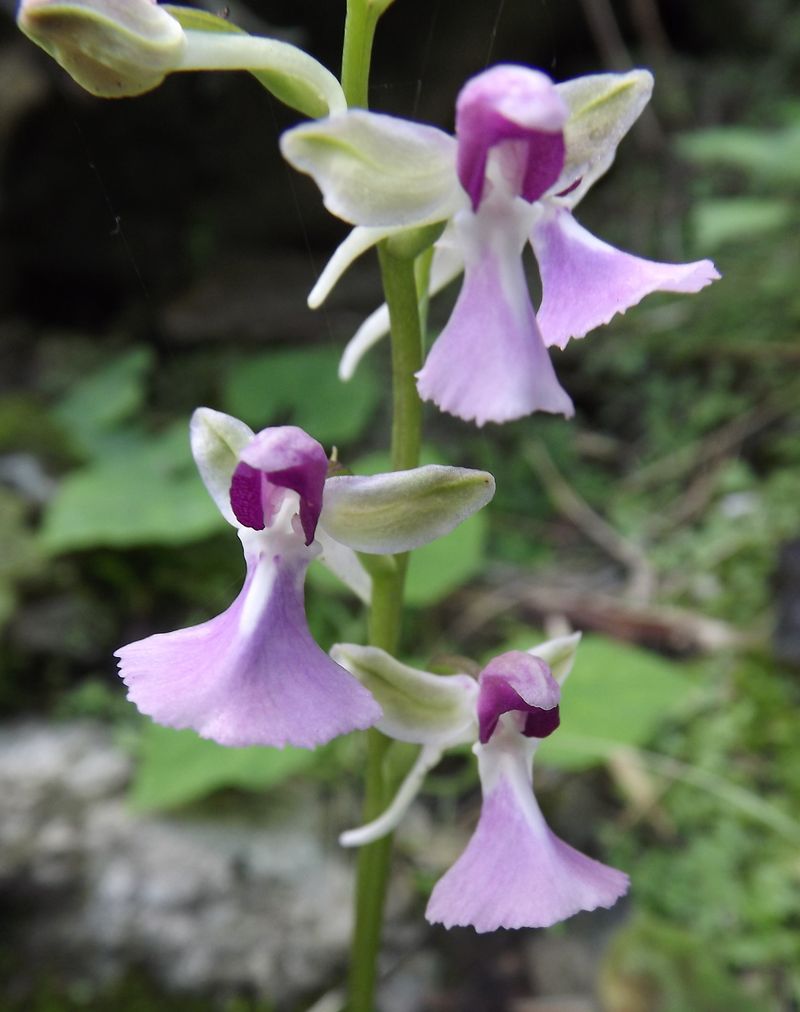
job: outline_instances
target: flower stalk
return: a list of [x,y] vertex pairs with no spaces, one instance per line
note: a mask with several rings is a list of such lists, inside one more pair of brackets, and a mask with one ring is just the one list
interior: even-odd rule
[[347,0],[342,63],[342,85],[349,107],[368,108],[368,86],[374,35],[380,17],[394,0]]
[[[383,286],[391,323],[393,414],[392,420],[391,459],[393,471],[415,468],[419,463],[422,429],[422,404],[417,393],[415,375],[422,363],[422,340],[420,314],[413,258],[402,258],[392,254],[384,243],[379,246],[379,259]],[[356,915],[350,971],[350,991],[349,1012],[369,1012],[373,1009],[383,914],[391,855],[392,836],[388,835],[360,849],[357,866]],[[400,636],[403,607],[403,594],[408,552],[395,557],[396,565],[387,571],[373,574],[373,590],[370,614],[369,643],[392,654],[396,653]],[[376,819],[389,803],[394,787],[387,773],[387,753],[392,740],[372,728],[367,734],[367,765],[364,822]]]

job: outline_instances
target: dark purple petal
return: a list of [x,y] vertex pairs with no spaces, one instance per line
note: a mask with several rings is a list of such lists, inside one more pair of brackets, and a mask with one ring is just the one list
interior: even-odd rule
[[321,445],[301,429],[293,425],[263,429],[242,452],[231,484],[231,505],[236,518],[245,526],[260,530],[269,525],[283,498],[282,490],[288,489],[298,493],[300,500],[300,521],[308,545],[313,541],[322,505],[324,485],[328,466],[327,457]]
[[233,475],[230,490],[230,501],[232,510],[239,523],[254,530],[263,530],[265,526],[264,505],[263,501],[265,478],[262,472],[244,463],[238,463]]
[[491,737],[502,714],[516,711],[525,715],[521,733],[528,737],[543,738],[552,733],[559,725],[558,705],[560,697],[560,690],[547,665],[541,659],[520,651],[511,651],[494,658],[479,676],[478,718],[481,744],[486,744]]
[[476,210],[483,198],[489,152],[504,142],[519,142],[504,146],[502,169],[514,191],[530,202],[537,200],[558,179],[564,163],[565,151],[562,130],[568,114],[567,107],[546,75],[526,67],[500,65],[472,78],[460,92],[456,108],[457,170],[460,181]]

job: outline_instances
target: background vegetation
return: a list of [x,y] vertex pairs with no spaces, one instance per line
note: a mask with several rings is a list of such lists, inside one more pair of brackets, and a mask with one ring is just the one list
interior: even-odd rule
[[[694,298],[656,297],[556,356],[556,369],[578,408],[574,423],[539,416],[480,431],[430,412],[429,458],[487,468],[498,477],[494,507],[413,559],[406,650],[418,662],[455,651],[479,659],[567,622],[589,632],[565,694],[562,730],[542,747],[540,775],[549,819],[577,844],[632,872],[633,893],[608,949],[598,988],[607,1009],[703,1012],[800,1008],[800,751],[797,714],[800,653],[800,442],[798,432],[800,157],[800,11],[788,1],[495,3],[397,0],[378,32],[372,107],[451,126],[453,101],[462,80],[491,59],[540,65],[559,79],[601,69],[652,66],[658,83],[652,109],[623,146],[616,167],[580,208],[581,221],[612,243],[662,260],[714,257],[724,280]],[[314,187],[281,164],[275,140],[292,118],[244,75],[182,76],[136,102],[102,103],[82,94],[20,38],[9,19],[0,23],[0,70],[14,82],[0,102],[0,706],[3,716],[91,717],[113,726],[139,758],[131,801],[148,811],[200,804],[218,790],[290,792],[299,772],[351,784],[359,750],[347,741],[319,753],[228,750],[142,722],[125,701],[110,655],[120,643],[208,618],[229,604],[240,579],[241,559],[195,472],[186,441],[188,413],[200,403],[231,412],[255,427],[290,421],[305,427],[355,468],[378,469],[387,436],[386,349],[377,349],[346,388],[334,378],[338,354],[360,319],[379,300],[375,270],[360,263],[325,309],[312,315],[304,296],[343,228],[325,217]],[[342,13],[339,3],[254,1],[231,13],[254,30],[278,29],[336,68]],[[318,572],[308,593],[313,630],[322,645],[363,634],[363,620],[349,596]],[[468,826],[477,802],[468,764],[456,756],[431,782],[424,801],[440,824],[456,815]],[[449,967],[454,1008],[465,1008],[477,943],[431,931],[428,941]],[[173,1007],[135,983],[101,1007]],[[412,847],[422,904],[437,871]],[[72,1008],[71,999],[49,988],[35,998],[43,1009]],[[492,965],[519,940],[511,933],[490,944]],[[446,318],[446,298],[433,314],[432,330]]]

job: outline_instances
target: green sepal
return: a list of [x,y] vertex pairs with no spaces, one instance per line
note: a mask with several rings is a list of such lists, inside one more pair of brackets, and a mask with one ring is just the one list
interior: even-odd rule
[[477,683],[467,675],[441,676],[418,670],[400,662],[380,648],[353,644],[336,644],[330,650],[331,657],[357,678],[373,695],[383,710],[383,716],[377,726],[384,733],[397,740],[416,744],[433,745],[443,749],[455,744],[474,740],[477,736],[476,709]]
[[528,650],[529,654],[542,660],[548,665],[555,680],[562,685],[571,672],[582,635],[579,631],[568,635],[548,640]]
[[369,476],[341,476],[327,479],[321,522],[332,537],[355,550],[372,554],[391,554],[408,551],[429,543],[446,534],[489,502],[495,491],[494,479],[488,472],[429,464],[424,467]]
[[185,46],[185,35],[179,24],[164,8],[145,0],[67,0],[63,3],[56,0],[22,0],[16,20],[21,31],[59,63],[79,85],[97,97],[114,98],[137,96],[158,87],[166,75],[179,66]]
[[647,70],[637,69],[626,73],[612,73],[580,76],[557,85],[556,89],[569,108],[570,112],[564,130],[566,158],[558,186],[564,189],[579,180],[579,184],[564,199],[567,206],[574,207],[596,180],[606,172],[613,162],[618,144],[641,114],[651,96],[653,85],[653,75]]
[[[302,79],[284,74],[279,71],[248,70],[264,88],[282,102],[312,119],[324,118],[329,112],[328,104],[314,87]],[[164,5],[164,9],[172,15],[185,30],[212,33],[220,33],[249,35],[244,30],[226,19],[202,10],[174,5]]]
[[447,220],[461,205],[463,198],[455,171],[456,141],[438,128],[356,108],[343,115],[295,127],[282,135],[280,143],[282,154],[295,169],[311,175],[321,190],[326,208],[334,215],[353,224],[376,228],[414,228]]

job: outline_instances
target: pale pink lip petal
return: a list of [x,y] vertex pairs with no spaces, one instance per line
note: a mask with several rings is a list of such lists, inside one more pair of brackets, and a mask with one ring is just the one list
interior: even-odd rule
[[560,723],[559,709],[560,689],[546,664],[535,656],[519,651],[510,651],[494,658],[481,672],[479,678],[478,715],[481,744],[487,744],[502,714],[514,711],[524,715],[520,732],[527,737],[544,738],[556,730]]
[[541,273],[543,297],[537,317],[546,346],[564,347],[571,337],[578,338],[635,305],[648,294],[656,291],[695,293],[720,276],[709,259],[685,264],[666,264],[640,258],[621,251],[601,241],[580,226],[566,209],[557,209],[543,215],[533,228],[531,239]]
[[487,421],[506,422],[540,410],[572,416],[573,404],[559,384],[537,326],[526,283],[520,254],[526,236],[518,236],[519,224],[513,220],[514,205],[490,206],[487,200],[476,215],[464,211],[462,223],[466,266],[461,291],[450,319],[433,346],[417,377],[420,396],[437,404],[440,409],[481,426]]
[[297,492],[300,498],[300,520],[308,546],[313,540],[321,508],[328,463],[326,455],[321,445],[301,429],[294,426],[281,426],[264,429],[241,451],[240,461],[233,475],[230,493],[232,510],[237,520],[245,526],[255,530],[262,530],[270,525],[283,500],[283,490],[288,489]]
[[382,713],[370,693],[316,645],[308,630],[303,607],[303,578],[311,555],[249,558],[245,586],[226,612],[200,625],[166,634],[157,634],[117,650],[121,675],[129,689],[128,696],[141,712],[170,727],[191,729],[226,746],[258,745],[315,747],[341,734],[373,725]]
[[552,82],[544,73],[520,66],[499,65],[472,78],[460,92],[456,110],[456,134],[458,142],[457,171],[461,184],[471,199],[473,210],[477,209],[483,197],[488,155],[491,149],[506,141],[521,142],[522,150],[516,190],[528,202],[534,202],[553,185],[560,175],[564,163],[565,151],[562,130],[569,111]]
[[580,912],[613,905],[627,890],[630,881],[626,875],[584,855],[562,841],[547,827],[532,793],[524,804],[510,781],[502,778],[484,800],[478,827],[462,855],[435,886],[426,911],[426,919],[432,923],[442,923],[445,927],[470,926],[481,934],[502,928],[547,927]]

